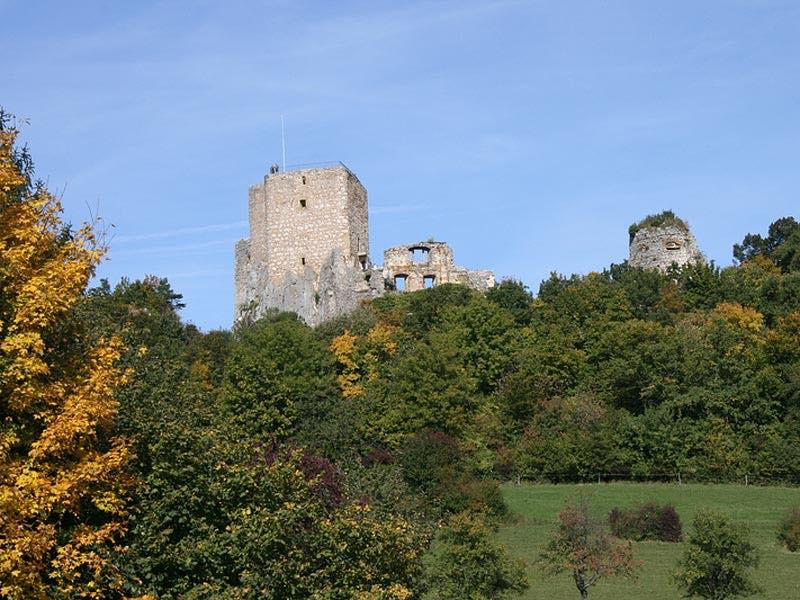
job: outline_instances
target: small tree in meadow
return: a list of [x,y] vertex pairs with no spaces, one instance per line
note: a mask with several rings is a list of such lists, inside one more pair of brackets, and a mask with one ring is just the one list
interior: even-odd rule
[[750,596],[760,591],[753,581],[751,571],[758,565],[758,557],[756,549],[749,541],[747,527],[733,523],[726,515],[704,510],[694,519],[693,530],[688,538],[686,548],[675,576],[678,585],[686,598],[698,597],[713,600],[723,600],[739,596]]
[[426,600],[489,600],[513,597],[527,589],[528,585],[523,563],[509,556],[504,547],[493,541],[492,532],[480,517],[464,511],[451,517],[448,523],[438,536],[427,572],[428,592],[425,596]]
[[564,508],[558,516],[558,523],[540,557],[539,563],[547,574],[555,575],[566,572],[571,574],[582,600],[588,599],[589,588],[605,578],[618,576],[634,579],[639,564],[633,557],[631,544],[617,542],[605,529],[603,520],[593,515],[587,498],[581,498],[577,503]]

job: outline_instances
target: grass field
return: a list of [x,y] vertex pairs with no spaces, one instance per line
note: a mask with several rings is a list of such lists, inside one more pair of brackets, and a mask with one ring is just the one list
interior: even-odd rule
[[[705,508],[718,510],[751,527],[751,541],[760,549],[761,563],[755,575],[765,592],[755,597],[773,600],[800,600],[800,553],[791,554],[777,545],[775,537],[776,524],[784,511],[792,505],[800,505],[800,489],[794,488],[743,486],[739,485],[699,485],[610,483],[581,485],[541,485],[531,484],[503,486],[503,494],[515,517],[499,531],[499,537],[512,554],[524,559],[528,565],[530,588],[523,597],[528,599],[577,600],[579,596],[570,577],[565,574],[555,577],[545,577],[533,563],[565,502],[583,493],[591,494],[593,506],[606,515],[615,506],[624,507],[650,500],[674,504],[680,516],[687,533],[695,513]],[[634,544],[635,557],[644,562],[638,581],[612,580],[599,583],[590,593],[591,600],[673,600],[681,597],[670,578],[684,545],[659,542],[642,542]]]

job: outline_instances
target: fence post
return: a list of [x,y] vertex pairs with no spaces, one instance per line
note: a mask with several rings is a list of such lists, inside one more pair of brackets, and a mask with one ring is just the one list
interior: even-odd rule
[[747,486],[749,485],[748,474],[745,474],[745,485]]
[[678,484],[681,485],[682,485],[682,481],[681,474],[679,471],[678,476]]

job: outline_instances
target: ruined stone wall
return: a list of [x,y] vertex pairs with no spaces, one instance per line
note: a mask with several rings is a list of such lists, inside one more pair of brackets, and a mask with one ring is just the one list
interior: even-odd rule
[[255,289],[255,282],[249,281],[254,275],[254,271],[251,256],[251,239],[244,239],[238,241],[235,246],[235,268],[234,275],[235,279],[234,294],[234,307],[246,306],[253,299],[250,290]]
[[445,242],[420,242],[415,244],[391,247],[384,252],[383,276],[388,285],[393,288],[398,287],[398,278],[405,278],[405,291],[414,291],[448,283],[457,283],[484,291],[495,284],[494,275],[489,271],[474,271],[455,265],[453,251]]
[[629,263],[632,267],[665,271],[674,263],[680,266],[706,261],[699,249],[696,240],[688,228],[670,224],[654,227],[643,227],[637,231],[630,243],[629,250]]
[[250,230],[250,252],[254,263],[266,263],[267,259],[266,209],[266,192],[265,183],[250,186],[248,196],[248,211]]

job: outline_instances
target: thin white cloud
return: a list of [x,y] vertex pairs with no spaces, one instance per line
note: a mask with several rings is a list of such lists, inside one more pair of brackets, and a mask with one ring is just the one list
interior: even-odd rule
[[210,233],[220,231],[225,231],[244,228],[248,225],[248,221],[243,220],[227,223],[215,224],[186,228],[180,228],[140,234],[126,235],[116,236],[113,241],[116,243],[124,243],[136,241],[159,239]]
[[141,248],[132,250],[112,251],[109,257],[114,258],[123,256],[146,255],[154,254],[163,255],[188,252],[212,248],[224,247],[232,253],[235,244],[237,240],[232,239],[220,240],[198,243],[179,245]]
[[379,206],[370,208],[369,213],[372,215],[391,214],[415,212],[418,212],[426,209],[428,207],[421,205],[388,205],[386,206]]

